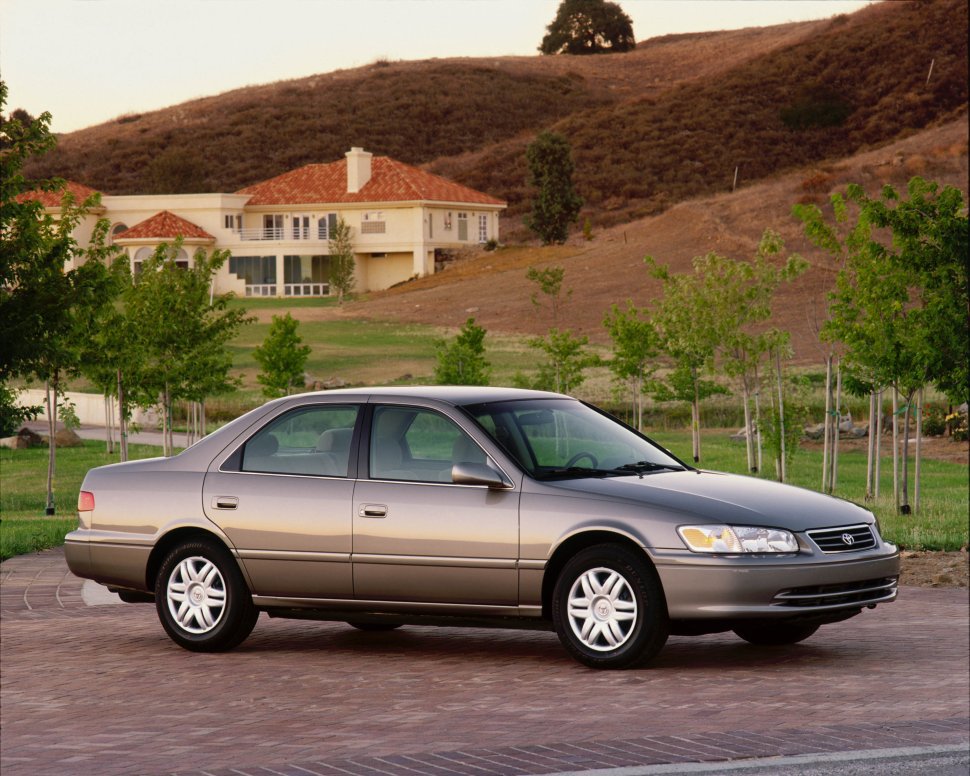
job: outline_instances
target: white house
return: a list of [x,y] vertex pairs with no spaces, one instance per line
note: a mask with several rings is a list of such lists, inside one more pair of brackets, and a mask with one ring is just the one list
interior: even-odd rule
[[[387,157],[374,156],[360,148],[351,148],[343,160],[326,164],[310,164],[232,193],[121,196],[101,195],[101,205],[80,224],[74,234],[80,244],[87,245],[96,218],[108,218],[112,242],[126,251],[135,273],[160,243],[182,237],[184,255],[177,260],[188,262],[196,248],[230,250],[231,257],[214,280],[216,293],[233,291],[242,296],[298,297],[327,295],[329,270],[328,237],[340,217],[351,227],[356,263],[356,290],[379,290],[416,276],[434,274],[436,253],[499,239],[499,214],[506,206],[506,202]],[[32,194],[51,212],[58,212],[61,194]],[[72,182],[67,188],[80,200],[94,190]]]

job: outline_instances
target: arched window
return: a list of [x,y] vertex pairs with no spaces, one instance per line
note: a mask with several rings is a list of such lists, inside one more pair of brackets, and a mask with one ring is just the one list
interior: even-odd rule
[[128,226],[122,222],[118,222],[111,227],[109,234],[108,240],[109,244],[114,244],[114,238],[121,233],[128,230]]

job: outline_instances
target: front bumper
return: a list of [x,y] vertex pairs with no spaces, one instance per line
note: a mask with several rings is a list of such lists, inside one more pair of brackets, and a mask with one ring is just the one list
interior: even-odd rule
[[672,620],[798,618],[847,612],[896,599],[899,570],[898,550],[884,548],[850,559],[843,557],[835,559],[816,556],[760,557],[700,557],[694,553],[676,551],[654,555],[653,559],[666,595],[669,616]]

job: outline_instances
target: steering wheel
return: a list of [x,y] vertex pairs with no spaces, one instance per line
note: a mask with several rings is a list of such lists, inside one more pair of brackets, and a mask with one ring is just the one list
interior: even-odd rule
[[584,459],[588,459],[593,469],[598,468],[598,459],[591,452],[585,451],[580,451],[571,457],[566,464],[566,468],[570,468],[576,465],[580,461]]

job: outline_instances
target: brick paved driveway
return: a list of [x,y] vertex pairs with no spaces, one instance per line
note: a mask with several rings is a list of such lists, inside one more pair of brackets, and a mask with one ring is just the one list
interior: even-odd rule
[[261,619],[243,647],[224,655],[196,655],[180,649],[167,640],[150,605],[85,605],[81,581],[68,574],[59,550],[5,561],[1,570],[2,774],[260,773],[383,774],[534,774],[591,768],[901,746],[963,743],[970,740],[967,591],[904,588],[898,602],[823,629],[805,644],[778,650],[752,647],[729,635],[672,639],[651,668],[624,672],[594,672],[570,660],[551,633],[409,627],[387,634],[365,634],[340,624]]

